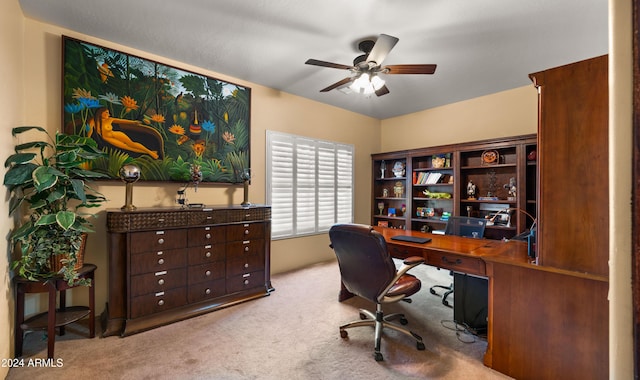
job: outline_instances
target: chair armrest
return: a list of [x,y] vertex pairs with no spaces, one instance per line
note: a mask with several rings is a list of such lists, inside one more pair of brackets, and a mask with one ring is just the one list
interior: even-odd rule
[[406,258],[402,261],[404,265],[415,266],[415,264],[421,264],[425,262],[425,259],[422,257],[416,256],[413,256]]

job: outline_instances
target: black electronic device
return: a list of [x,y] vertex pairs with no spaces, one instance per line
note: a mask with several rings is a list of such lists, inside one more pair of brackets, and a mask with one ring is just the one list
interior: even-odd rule
[[417,243],[423,244],[431,241],[431,238],[427,238],[412,236],[402,235],[399,235],[391,237],[391,240],[401,241]]

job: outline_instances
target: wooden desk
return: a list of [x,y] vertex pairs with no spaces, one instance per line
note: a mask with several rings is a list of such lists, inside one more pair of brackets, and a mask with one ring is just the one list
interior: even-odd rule
[[[608,377],[608,308],[607,304],[608,278],[601,276],[538,265],[528,258],[526,242],[476,239],[431,234],[412,231],[373,227],[384,236],[392,256],[401,259],[410,256],[421,256],[425,258],[426,264],[459,272],[483,276],[489,278],[487,349],[484,358],[484,365],[518,379],[600,379]],[[431,242],[422,244],[391,240],[396,234],[432,238]]]

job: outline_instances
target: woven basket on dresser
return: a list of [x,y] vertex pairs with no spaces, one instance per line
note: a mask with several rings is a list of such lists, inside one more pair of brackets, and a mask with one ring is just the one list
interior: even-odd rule
[[[49,258],[49,265],[51,272],[58,273],[64,266],[61,260],[68,259],[68,255],[64,254],[54,255]],[[84,263],[84,258],[86,242],[88,234],[87,233],[83,233],[80,247],[76,256],[77,260],[74,270],[78,270],[83,267]]]

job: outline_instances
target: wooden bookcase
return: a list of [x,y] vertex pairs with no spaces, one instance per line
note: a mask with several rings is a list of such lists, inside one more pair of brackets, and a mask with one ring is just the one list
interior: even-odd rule
[[[469,215],[479,217],[489,217],[499,211],[505,216],[495,224],[487,227],[485,234],[487,238],[497,239],[510,238],[529,229],[536,215],[537,164],[536,134],[527,135],[377,154],[372,155],[373,184],[372,189],[372,224],[398,228],[436,232],[444,230],[449,215]],[[477,187],[475,197],[469,197],[467,190],[469,180]],[[392,170],[395,165],[404,166],[405,172],[397,178]],[[515,197],[509,194],[509,184],[515,180]],[[489,156],[496,158],[490,162]],[[510,219],[507,225],[507,213]],[[382,167],[386,170],[383,176]]]

